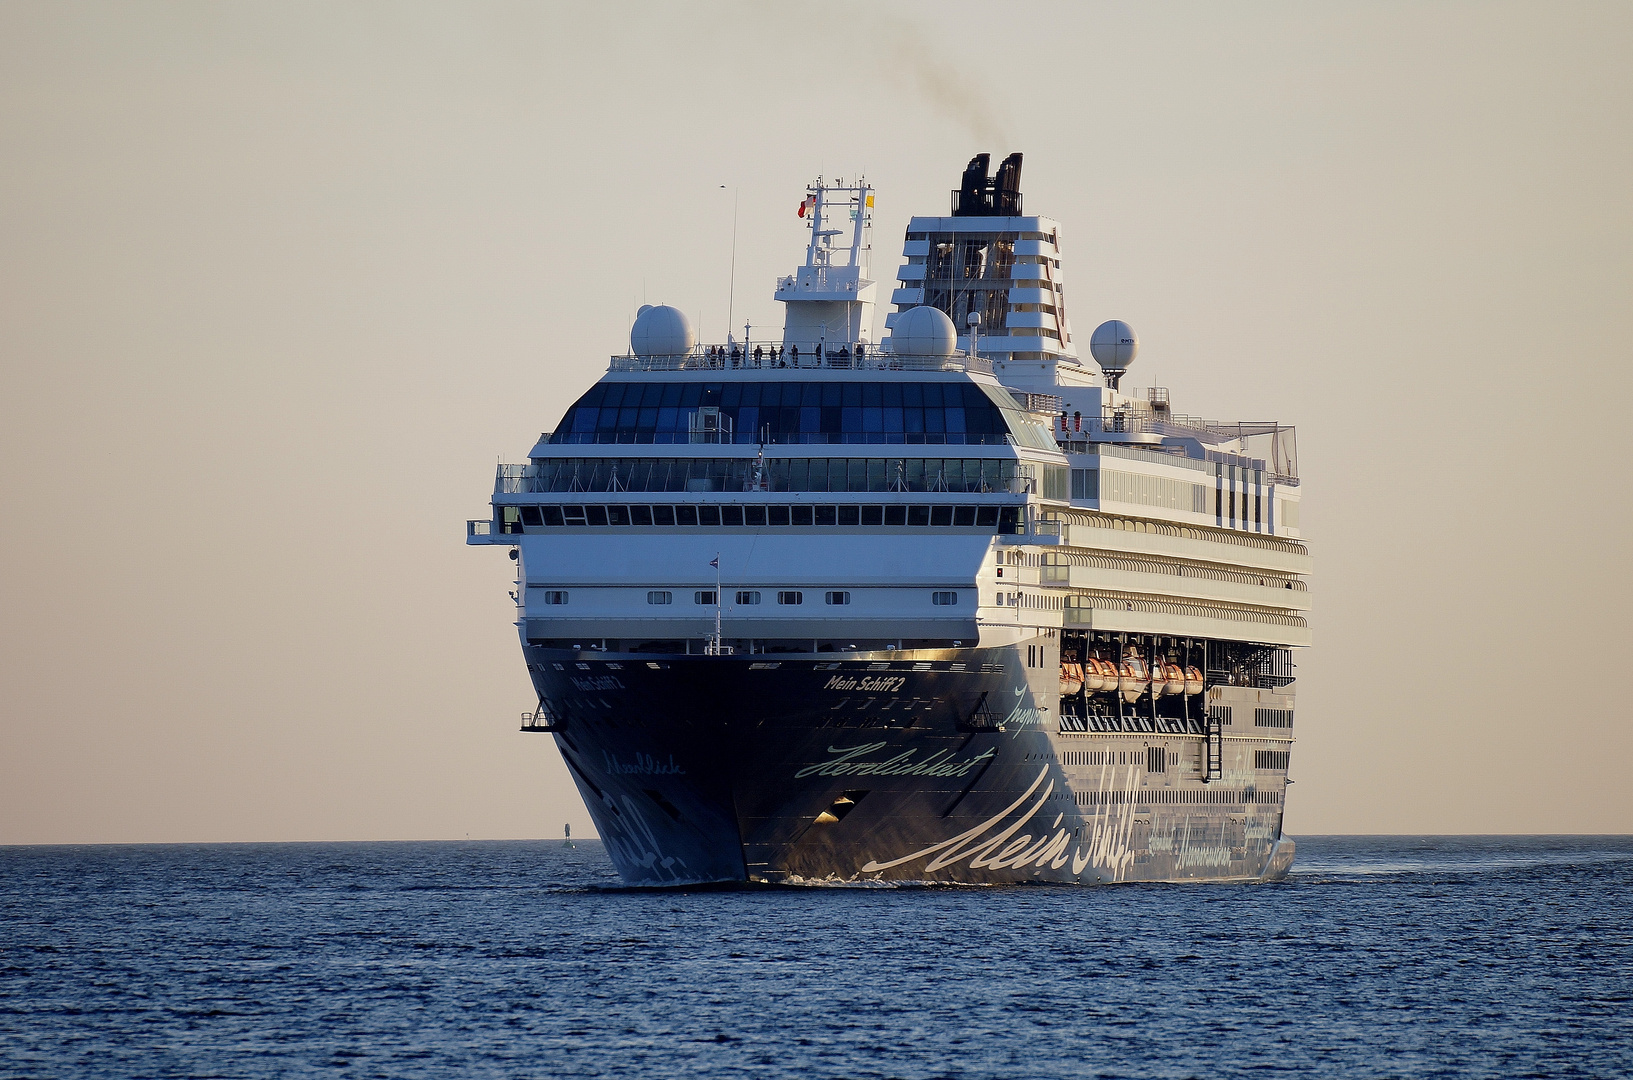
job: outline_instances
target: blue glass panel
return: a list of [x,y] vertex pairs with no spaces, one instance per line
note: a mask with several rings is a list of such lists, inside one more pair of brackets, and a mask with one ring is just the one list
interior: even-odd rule
[[[758,406],[762,403],[761,394],[765,384],[755,383],[748,383],[741,386],[740,406]],[[777,404],[774,399],[767,404]]]
[[822,397],[821,404],[830,407],[837,407],[842,405],[842,389],[840,384],[836,383],[826,384],[807,384],[822,386]]
[[[922,384],[911,383],[902,386],[904,407],[919,407],[923,405]],[[922,427],[915,429],[909,426],[908,430],[922,430]]]
[[924,404],[927,408],[934,407],[940,407],[944,404],[942,386],[937,383],[923,384]]
[[949,433],[963,433],[965,429],[965,409],[960,406],[949,406],[945,409],[946,429]]
[[735,408],[739,405],[742,391],[742,383],[731,383],[724,386],[720,399],[721,408]]
[[703,388],[699,383],[683,384],[680,405],[684,408],[694,408],[700,404],[702,399]]
[[603,407],[617,407],[620,403],[628,384],[618,383],[605,384],[606,388],[606,393],[601,403]]
[[666,407],[675,407],[680,405],[683,385],[676,383],[664,384],[662,397],[660,404]]
[[924,430],[924,411],[922,406],[903,407],[903,414],[906,432],[912,434],[921,434]]
[[636,421],[639,410],[633,407],[625,407],[619,409],[617,416],[617,429],[621,431],[635,429]]
[[822,429],[821,418],[823,410],[818,407],[803,407],[799,410],[800,416],[799,429],[802,433],[809,434],[819,433]]
[[676,431],[679,424],[679,409],[672,407],[663,407],[658,410],[657,430],[669,432]]
[[945,431],[945,410],[941,408],[927,407],[924,410],[926,433],[941,433]]
[[599,407],[604,397],[606,390],[606,384],[598,383],[590,388],[579,401],[578,404]]
[[898,433],[904,431],[903,409],[898,405],[893,407],[888,405],[883,410],[884,431]]
[[846,407],[860,407],[862,403],[862,388],[860,384],[854,383],[843,383],[842,388],[842,404]]
[[[758,442],[759,436],[759,409],[753,406],[739,407],[734,420],[735,430],[737,437],[736,441]],[[742,436],[749,436],[746,440]]]
[[604,432],[613,430],[617,421],[619,411],[615,408],[602,408],[599,412],[597,430]]
[[578,406],[573,412],[571,430],[576,433],[594,432],[599,409],[592,407]]
[[861,406],[848,406],[843,408],[842,426],[841,430],[845,433],[858,433],[863,430],[862,411]]
[[645,408],[651,408],[660,405],[664,389],[664,384],[650,383],[643,387],[640,399],[640,405]]
[[643,431],[652,431],[657,426],[657,417],[659,409],[655,408],[644,407],[639,410],[637,422],[637,428]]
[[862,410],[862,431],[873,433],[884,431],[883,409],[878,406],[864,406]]
[[897,407],[903,405],[901,384],[893,383],[882,384],[882,403],[886,408]]
[[882,388],[880,383],[864,383],[862,387],[862,406],[867,407],[877,407],[883,405],[881,393]]

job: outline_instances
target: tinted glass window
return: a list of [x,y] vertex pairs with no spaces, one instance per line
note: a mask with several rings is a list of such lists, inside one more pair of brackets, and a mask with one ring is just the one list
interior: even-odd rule
[[642,381],[597,383],[566,413],[550,440],[556,443],[688,443],[692,440],[692,413],[704,406],[719,407],[732,432],[721,440],[756,445],[763,438],[773,444],[877,443],[983,445],[1002,444],[1010,429],[1003,412],[981,387],[968,383],[793,382],[667,383]]

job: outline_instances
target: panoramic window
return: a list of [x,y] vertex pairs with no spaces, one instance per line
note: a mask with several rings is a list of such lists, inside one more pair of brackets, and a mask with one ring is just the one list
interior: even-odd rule
[[[920,443],[971,445],[1005,445],[1013,427],[1027,426],[1008,393],[963,380],[915,383],[850,381],[794,382],[665,383],[644,380],[600,383],[590,389],[567,412],[549,440],[554,443],[651,443],[734,442],[743,444]],[[699,409],[715,410],[721,421],[718,430],[698,423]]]

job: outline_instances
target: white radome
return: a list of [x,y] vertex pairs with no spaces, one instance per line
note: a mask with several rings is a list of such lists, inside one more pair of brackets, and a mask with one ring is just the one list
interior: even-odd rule
[[891,350],[900,355],[948,357],[955,352],[957,341],[957,332],[953,322],[943,311],[931,306],[917,306],[903,313],[897,319],[891,331]]
[[673,356],[687,354],[697,342],[696,333],[686,314],[679,309],[668,305],[643,305],[639,310],[631,331],[630,340],[632,352],[639,357]]
[[1099,325],[1092,333],[1090,344],[1091,355],[1103,371],[1124,371],[1138,354],[1139,340],[1132,327],[1120,320],[1109,320]]

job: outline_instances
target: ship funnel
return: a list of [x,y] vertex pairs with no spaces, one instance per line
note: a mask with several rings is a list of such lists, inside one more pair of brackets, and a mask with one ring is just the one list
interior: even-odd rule
[[952,193],[952,216],[1018,216],[1022,213],[1021,206],[1020,177],[1023,154],[1016,152],[1006,157],[1000,165],[996,177],[988,177],[991,154],[981,153],[971,159],[962,176],[960,187]]

